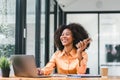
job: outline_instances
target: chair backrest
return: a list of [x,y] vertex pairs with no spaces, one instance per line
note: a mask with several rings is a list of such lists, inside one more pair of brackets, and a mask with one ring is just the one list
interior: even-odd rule
[[88,68],[87,67],[85,75],[86,74],[90,74],[90,68]]

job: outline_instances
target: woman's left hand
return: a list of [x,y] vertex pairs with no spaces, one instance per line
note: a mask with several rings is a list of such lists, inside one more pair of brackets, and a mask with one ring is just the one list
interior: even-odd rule
[[89,38],[86,39],[77,43],[76,46],[81,53],[84,49],[86,49],[86,48],[88,44],[89,42],[90,44],[91,39]]
[[85,50],[87,46],[91,41],[91,40],[92,39],[88,38],[84,40],[79,42],[76,44],[78,56],[78,58],[81,56],[83,55],[80,53],[84,52],[82,51]]

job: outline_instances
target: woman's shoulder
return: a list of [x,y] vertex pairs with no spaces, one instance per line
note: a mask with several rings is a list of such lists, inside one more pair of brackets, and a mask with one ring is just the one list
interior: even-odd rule
[[58,51],[55,51],[54,55],[56,56],[60,56],[62,53],[62,51],[60,50],[56,50]]
[[57,55],[62,53],[62,51],[61,50],[57,50],[57,52],[56,50],[54,54],[56,54]]

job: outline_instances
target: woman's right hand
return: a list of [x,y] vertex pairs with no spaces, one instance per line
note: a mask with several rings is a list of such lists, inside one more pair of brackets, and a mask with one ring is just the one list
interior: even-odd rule
[[40,69],[42,68],[37,68],[38,72],[37,74],[39,75],[43,75],[44,74],[42,70]]

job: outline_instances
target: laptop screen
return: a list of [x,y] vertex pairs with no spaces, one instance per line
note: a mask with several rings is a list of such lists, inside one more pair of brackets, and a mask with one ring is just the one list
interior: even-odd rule
[[33,55],[12,55],[11,58],[12,63],[14,71],[15,76],[26,77],[32,77],[39,76],[37,74],[37,70],[34,57]]

